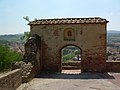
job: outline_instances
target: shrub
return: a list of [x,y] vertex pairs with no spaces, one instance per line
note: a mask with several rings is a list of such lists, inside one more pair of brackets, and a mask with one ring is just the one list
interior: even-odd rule
[[5,69],[10,69],[11,65],[13,62],[22,60],[23,56],[22,54],[16,51],[11,51],[8,46],[4,45],[1,45],[0,43],[0,71],[7,70]]
[[62,57],[63,61],[64,62],[65,62],[72,59],[74,56],[75,58],[75,53],[72,53],[65,55]]

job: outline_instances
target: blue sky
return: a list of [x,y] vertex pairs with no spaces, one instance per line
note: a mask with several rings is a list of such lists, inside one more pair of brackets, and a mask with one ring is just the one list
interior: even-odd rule
[[29,16],[30,20],[45,18],[56,18],[73,17],[100,17],[105,18],[109,21],[107,29],[110,30],[120,30],[120,0],[0,0],[0,34],[9,34],[22,33],[25,31],[29,31],[29,26],[26,24],[29,23],[22,18],[25,16]]

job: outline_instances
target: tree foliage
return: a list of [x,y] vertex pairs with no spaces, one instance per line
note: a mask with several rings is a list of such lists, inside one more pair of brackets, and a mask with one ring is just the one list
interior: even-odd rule
[[11,51],[8,46],[4,45],[1,45],[0,43],[0,71],[2,71],[6,69],[8,69],[12,66],[11,65],[13,62],[22,60],[23,55],[20,53],[16,51]]
[[23,40],[27,41],[28,40],[30,36],[30,32],[28,31],[23,33],[25,34],[20,38]]
[[73,57],[78,56],[76,55],[81,55],[82,52],[81,51],[78,47],[74,46],[68,46],[64,48],[63,47],[62,54],[62,61],[65,62],[66,62],[73,59]]
[[29,20],[29,16],[26,16],[22,18],[24,19],[29,22],[31,22]]
[[73,57],[75,57],[75,53],[70,53],[72,54],[68,54],[62,57],[63,61],[64,62],[68,62],[66,61],[72,60]]

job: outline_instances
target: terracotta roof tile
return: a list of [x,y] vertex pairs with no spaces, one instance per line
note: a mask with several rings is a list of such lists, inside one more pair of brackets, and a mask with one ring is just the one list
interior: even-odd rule
[[44,25],[49,24],[74,24],[87,23],[106,23],[110,22],[105,19],[98,17],[94,17],[92,18],[68,18],[54,19],[41,19],[39,20],[35,19],[35,20],[30,22],[29,25],[43,25],[46,24]]

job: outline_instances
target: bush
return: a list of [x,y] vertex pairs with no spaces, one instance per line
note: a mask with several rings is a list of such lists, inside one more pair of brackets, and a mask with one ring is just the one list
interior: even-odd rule
[[65,62],[71,60],[74,56],[75,58],[75,53],[71,53],[69,54],[68,54],[62,57],[64,63]]
[[11,65],[13,62],[22,60],[23,56],[22,54],[16,51],[11,51],[8,46],[4,45],[0,45],[0,71],[3,71],[7,69],[10,69]]

